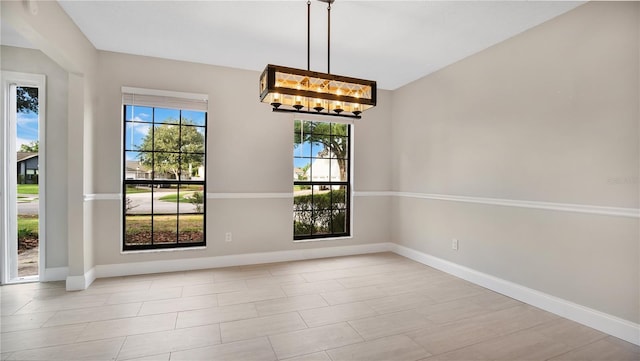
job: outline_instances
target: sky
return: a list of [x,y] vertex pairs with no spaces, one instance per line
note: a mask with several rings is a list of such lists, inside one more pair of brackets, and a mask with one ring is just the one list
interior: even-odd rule
[[293,153],[294,167],[297,168],[301,168],[310,162],[310,157],[317,157],[318,152],[319,152],[325,147],[321,144],[317,143],[312,144],[308,142],[303,143],[298,145],[294,145]]
[[[155,119],[156,126],[163,123],[167,120],[176,120],[180,118],[180,110],[174,109],[157,108],[138,106],[126,106],[125,120],[127,121],[125,127],[125,149],[130,150],[138,149],[142,144],[144,138],[148,135]],[[182,118],[189,119],[196,125],[205,125],[205,112],[198,111],[182,110]],[[132,161],[138,159],[138,152],[128,151],[126,155],[126,159]]]
[[32,142],[38,140],[38,117],[37,113],[31,112],[26,113],[17,113],[16,138],[16,151],[19,151],[22,144],[26,144],[27,145]]

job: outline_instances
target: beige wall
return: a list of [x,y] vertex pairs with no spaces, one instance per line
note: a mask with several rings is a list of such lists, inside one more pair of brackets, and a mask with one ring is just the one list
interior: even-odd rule
[[[258,72],[100,51],[99,59],[100,77],[99,119],[96,123],[95,162],[101,166],[95,168],[95,188],[97,194],[110,194],[121,193],[121,87],[125,86],[209,94],[208,128],[207,193],[244,193],[291,194],[291,197],[258,199],[207,199],[207,249],[176,252],[121,254],[119,233],[121,218],[119,201],[109,200],[91,202],[94,212],[95,231],[93,235],[97,265],[237,254],[385,242],[389,241],[389,199],[382,197],[354,197],[355,212],[353,239],[316,242],[294,243],[292,232],[293,117],[289,114],[272,113],[269,106],[259,102],[257,91]],[[354,128],[354,187],[355,191],[388,190],[391,182],[389,169],[391,162],[388,135],[390,131],[391,99],[389,92],[380,91],[378,107],[367,112]],[[224,239],[225,232],[233,232],[233,242],[227,243]]]
[[[539,26],[395,91],[393,95],[393,187],[396,191],[617,207],[638,208],[639,142],[639,3],[591,2]],[[394,238],[398,243],[441,258],[635,322],[640,321],[639,219],[442,201],[403,197],[394,200]],[[459,238],[460,251],[451,250],[451,238]]]
[[65,211],[67,207],[67,148],[67,101],[68,77],[67,72],[39,50],[2,46],[0,51],[1,55],[0,66],[2,70],[38,74],[44,74],[46,78],[46,123],[42,125],[45,129],[46,158],[42,160],[46,163],[46,182],[45,186],[46,202],[46,231],[45,238],[47,243],[46,267],[67,267],[67,215]]

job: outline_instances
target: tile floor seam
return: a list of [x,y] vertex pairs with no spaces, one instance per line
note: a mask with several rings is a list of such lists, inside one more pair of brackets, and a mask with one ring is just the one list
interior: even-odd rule
[[[369,342],[378,340],[389,337],[400,335],[405,335],[405,333],[415,332],[421,329],[419,328],[414,328],[416,329],[411,329],[404,331],[399,332],[401,333],[395,333],[382,335],[373,337],[368,339],[361,336],[363,338],[364,342]],[[407,334],[407,337],[412,338],[408,336]]]
[[[218,344],[211,345],[201,346],[185,349],[181,349],[169,352],[170,356],[169,359],[170,361],[171,359],[174,354],[175,353],[187,351],[202,349],[215,346],[222,345],[222,343]],[[136,358],[149,357],[153,355],[144,355],[142,356],[138,356],[130,360],[135,360]]]
[[16,315],[17,313],[18,312],[33,302],[33,299],[30,300],[25,304],[17,309],[12,313],[9,315]]
[[[152,334],[160,332],[167,332],[175,330],[175,328],[170,328],[172,329],[164,329],[148,331],[139,332],[118,336],[110,336],[105,338],[91,339],[83,341],[79,341],[82,342],[88,342],[108,339],[117,337],[121,337],[136,336]],[[161,313],[163,314],[157,314],[141,316],[142,317],[148,317],[159,316],[164,314],[166,313]],[[101,322],[102,321],[97,321],[95,322],[90,322],[93,323]],[[136,316],[132,317],[127,317],[130,318],[136,318]],[[81,333],[78,337],[82,336],[82,333]],[[173,312],[169,312],[167,313],[171,313]]]
[[[289,330],[281,331],[267,334],[260,336],[253,337],[245,339],[234,340],[226,342],[221,342],[221,344],[227,344],[240,341],[245,341],[254,339],[259,338],[271,336],[275,336],[292,332],[311,329],[315,328],[317,327],[308,327],[305,322],[305,328]],[[298,313],[294,311],[295,312],[287,312],[290,313]],[[222,338],[222,332],[221,334],[221,340]],[[303,322],[305,321],[301,318]],[[232,322],[236,322],[234,321],[229,321]],[[321,325],[324,326],[326,325]],[[321,326],[316,326],[319,327]]]
[[[556,341],[550,336],[545,335],[545,334],[538,330],[532,330],[535,328],[558,320],[559,318],[562,319],[559,315],[558,317],[526,329],[531,331],[543,337],[553,340],[564,345],[573,349],[570,351],[573,351],[582,348],[600,341],[605,339],[610,336],[604,333],[600,336],[594,340],[578,346],[573,346],[563,342],[564,341]],[[578,323],[580,326],[587,327],[582,325]],[[558,357],[557,355],[553,357]],[[576,321],[571,321],[574,322]]]
[[[483,340],[477,342],[444,352],[438,354],[436,355],[441,355],[449,353],[471,347],[484,343],[489,342],[496,341],[507,336],[513,335],[517,333],[527,331],[542,324],[538,324],[533,326],[511,332],[505,333],[501,333],[487,339]],[[557,342],[553,339],[544,335],[543,335],[536,331],[531,331],[551,341],[557,343],[559,343],[571,349],[567,351],[556,355],[550,358],[557,358],[563,354],[571,352],[578,348],[576,348],[560,342]]]
[[299,310],[297,310],[295,311],[302,320],[308,330],[310,327],[302,315]]
[[142,308],[145,302],[143,302],[145,301],[141,302],[135,317],[139,317],[140,315],[141,310],[142,312]]
[[68,342],[57,344],[50,345],[46,346],[37,347],[20,349],[14,350],[9,352],[15,353],[19,352],[35,350],[53,347],[57,347],[62,346],[71,345],[79,343],[81,343],[74,340],[73,342]]
[[80,338],[89,326],[90,322],[86,322],[88,323],[85,323],[83,329],[82,327],[82,331],[78,333],[74,340],[74,343],[78,342],[77,340]]
[[166,353],[161,353],[150,355],[137,357],[133,358],[125,359],[118,359],[118,357],[115,358],[115,360],[113,359],[109,361],[125,361],[132,360],[134,361],[139,358],[144,358],[157,356],[166,354],[169,352],[164,352]]
[[107,321],[111,321],[120,320],[128,318],[132,318],[139,317],[136,315],[131,315],[133,316],[113,317],[115,318],[100,319],[89,321],[85,321],[70,323],[57,325],[49,326],[42,326],[39,328],[48,328],[65,326],[80,325],[78,324],[88,323],[86,324],[93,323]]
[[125,336],[124,335],[122,343],[119,348],[117,354],[116,352],[115,360],[118,360],[120,354],[124,345],[125,344],[128,337],[128,336],[129,335]]
[[564,352],[561,353],[553,356],[551,357],[546,358],[544,361],[550,361],[557,358],[570,353],[577,350],[579,347],[577,348],[573,348]]
[[432,322],[437,325],[439,325],[443,327],[458,322],[468,321],[468,320],[476,317],[479,315],[471,315],[469,316],[463,317],[461,318],[457,318],[453,320],[446,321],[441,323],[440,322],[432,321],[433,320],[426,318],[431,322]]
[[[409,332],[414,332],[418,330],[410,330],[412,331],[408,331],[389,335],[379,337],[367,340],[366,338],[364,342],[362,343],[371,342],[391,337],[399,336],[403,336],[407,337],[410,341],[414,343],[418,346],[428,354],[427,358],[431,357],[436,355],[432,353],[421,344],[408,335],[406,334]],[[330,356],[329,352],[327,354]],[[423,359],[421,358],[422,359],[417,359],[419,360]]]
[[332,306],[332,304],[321,294],[323,293],[317,293],[324,301],[326,303],[330,306]]
[[172,330],[176,330],[177,328],[177,323],[179,312],[176,312]]
[[[279,284],[278,287],[282,293],[283,294],[286,296],[283,298],[288,298],[289,296],[284,289],[282,284]],[[258,301],[256,302],[261,302],[259,301]]]
[[[463,321],[482,316],[486,316],[502,312],[503,311],[509,310],[523,306],[521,305],[515,305],[499,310],[488,310],[481,315],[476,315],[461,319],[458,319],[451,321],[439,324],[437,322],[438,327],[442,327],[454,324],[458,322]],[[510,331],[506,332],[500,332],[496,337],[502,337],[506,336],[511,335],[518,332],[528,330],[537,327],[546,323],[555,321],[558,317],[555,317],[550,320],[540,323]]]
[[267,342],[269,343],[272,353],[273,351],[273,356],[274,354],[276,360],[279,360],[279,358],[271,341],[270,335],[266,335]]
[[362,342],[364,342],[369,341],[359,332],[358,331],[351,323],[351,321],[345,321],[347,322],[342,321],[345,323],[361,338]]
[[[559,342],[566,346],[571,348],[571,349],[567,351],[549,358],[545,361],[551,360],[562,356],[563,355],[576,351],[580,349],[586,348],[591,345],[606,339],[606,338],[611,336],[604,334],[600,337],[592,341],[576,347],[575,346],[571,346],[560,341]],[[533,331],[535,332],[539,334],[541,334],[537,331]]]
[[408,332],[402,334],[408,337],[415,342],[425,349],[425,350],[432,355],[428,357],[437,356],[449,353],[460,350],[466,348],[474,346],[481,343],[499,339],[504,336],[498,335],[477,341],[472,342],[472,343],[441,352],[433,353],[425,347],[419,342],[409,335],[408,333],[419,331],[419,330],[406,331]]
[[565,354],[572,352],[576,350],[581,347],[572,347],[563,343],[555,341],[556,340],[550,339],[557,343],[559,343],[565,346],[570,349],[566,351],[559,352],[559,353],[550,357],[545,358],[545,361],[551,360],[555,358],[557,358]]
[[267,272],[273,277],[277,275],[274,275],[271,268],[267,269]]
[[[100,341],[116,339],[124,336],[118,336],[116,337],[111,337],[99,340],[95,340],[77,341],[67,343],[55,344],[52,345],[39,347],[23,349],[11,351],[12,355],[21,352],[38,350],[50,348],[61,347],[80,344],[93,342]],[[123,342],[124,344],[124,339]]]
[[[547,321],[542,322],[524,327],[525,328],[521,328],[507,332],[502,332],[497,336],[502,337],[512,335],[519,332],[527,331],[545,324],[555,321],[559,318],[563,318],[554,314],[550,314],[554,317],[553,318]],[[579,324],[582,326],[584,325]],[[576,321],[571,321],[574,322]],[[583,326],[586,327],[588,326]]]
[[[57,315],[60,311],[56,311],[50,316],[36,328],[46,328],[45,326],[47,322],[49,322],[53,317]],[[52,326],[47,326],[50,327],[54,327]]]
[[[220,345],[223,343],[221,342],[213,344],[189,348],[184,348],[180,347],[180,348],[174,351],[169,351],[161,353],[157,353],[160,354],[168,353],[172,354],[175,352],[179,352],[198,349]],[[176,331],[174,330],[166,330],[164,331],[159,331],[148,333],[141,334],[127,335],[125,341],[123,345],[130,336],[138,336],[148,334],[168,332]],[[147,354],[145,355],[137,355],[128,359],[134,360],[138,358],[148,357],[153,355]],[[184,328],[178,330],[185,330],[190,328],[194,328],[205,327],[203,326],[193,326],[195,327]],[[219,328],[218,326],[218,331],[220,331]],[[217,340],[221,341],[220,339]]]

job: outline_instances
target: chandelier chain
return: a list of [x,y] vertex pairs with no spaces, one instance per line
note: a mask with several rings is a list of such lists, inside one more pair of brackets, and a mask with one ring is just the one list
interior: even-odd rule
[[310,21],[310,13],[311,1],[309,0],[307,2],[307,70],[310,71]]
[[327,74],[330,74],[330,29],[331,19],[330,21],[331,15],[331,2],[328,3],[327,11],[328,17],[327,16],[328,21],[327,30]]

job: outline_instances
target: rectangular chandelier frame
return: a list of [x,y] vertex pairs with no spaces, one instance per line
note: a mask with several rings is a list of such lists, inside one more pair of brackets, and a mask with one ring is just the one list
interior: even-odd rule
[[273,111],[286,112],[294,112],[320,114],[354,118],[361,119],[360,115],[363,111],[375,106],[377,99],[377,85],[375,81],[361,79],[268,64],[260,77],[260,101],[272,105]]

